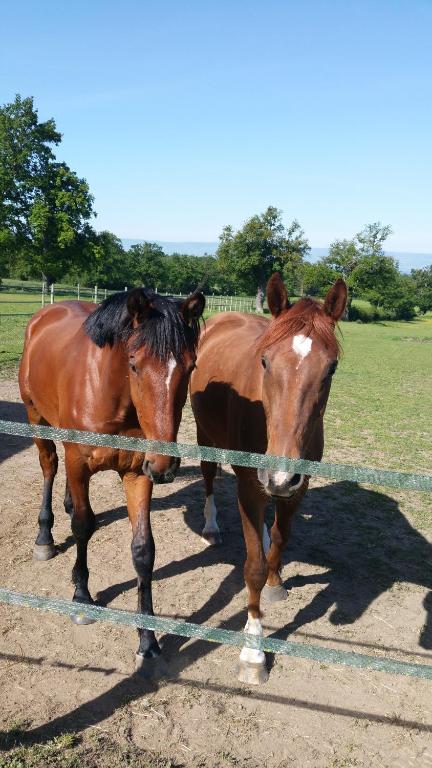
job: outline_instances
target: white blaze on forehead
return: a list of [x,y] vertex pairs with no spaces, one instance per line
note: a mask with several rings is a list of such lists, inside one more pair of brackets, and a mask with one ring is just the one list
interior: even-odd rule
[[172,375],[177,363],[173,355],[171,355],[168,361],[167,370],[167,375],[165,379],[165,383],[167,391],[168,392],[169,392],[170,380],[171,382]]
[[309,353],[311,349],[312,345],[312,338],[299,334],[295,336],[294,335],[292,347],[294,351],[300,356],[301,360],[305,358]]

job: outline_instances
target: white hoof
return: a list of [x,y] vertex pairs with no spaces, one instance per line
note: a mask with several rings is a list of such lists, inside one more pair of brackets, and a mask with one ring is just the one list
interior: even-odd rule
[[243,683],[251,685],[260,685],[268,681],[269,674],[265,662],[259,663],[247,662],[240,660],[238,668],[238,680]]

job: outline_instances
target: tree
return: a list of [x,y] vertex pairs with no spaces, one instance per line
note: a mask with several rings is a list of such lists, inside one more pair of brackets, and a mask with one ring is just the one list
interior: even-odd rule
[[91,231],[82,244],[82,252],[86,259],[86,265],[84,270],[81,261],[73,263],[66,273],[65,279],[84,284],[97,285],[103,288],[121,288],[129,283],[130,277],[127,271],[127,266],[124,249],[121,240],[108,230],[97,233]]
[[409,319],[415,316],[415,303],[414,286],[411,280],[400,274],[397,263],[392,257],[372,254],[362,258],[351,274],[351,284],[354,294],[366,299],[376,306],[384,309],[393,312],[396,319]]
[[166,273],[166,257],[161,246],[150,242],[132,245],[127,253],[127,264],[131,282],[149,287],[158,288],[164,281]]
[[313,264],[308,262],[304,263],[302,279],[303,291],[306,295],[324,297],[330,289],[331,286],[339,276],[338,272],[326,263],[324,259]]
[[0,108],[0,246],[6,247],[10,271],[21,272],[29,276],[40,276],[43,272],[55,280],[62,276],[72,260],[85,262],[82,245],[91,232],[88,222],[93,215],[93,198],[84,179],[80,179],[64,162],[56,162],[53,148],[61,142],[61,135],[57,130],[53,119],[40,123],[32,99],[16,96],[15,101]]
[[365,226],[363,230],[355,236],[358,244],[358,249],[361,256],[375,256],[380,257],[384,256],[383,244],[388,237],[393,233],[391,226],[387,225],[382,225],[381,222],[375,222]]
[[432,265],[424,268],[411,271],[411,277],[413,281],[415,292],[415,302],[421,313],[424,313],[432,310]]
[[251,217],[238,232],[234,233],[231,226],[226,226],[222,232],[217,253],[220,271],[230,276],[241,290],[251,293],[256,293],[256,303],[257,311],[263,311],[263,300],[266,283],[273,271],[280,271],[287,282],[290,293],[296,289],[304,256],[310,250],[308,242],[299,223],[295,219],[286,229],[281,220],[282,212],[270,205],[263,214]]
[[361,259],[361,255],[358,247],[354,239],[351,240],[344,239],[340,240],[335,240],[330,246],[328,256],[322,259],[322,263],[326,264],[329,268],[333,270],[340,276],[347,280]]

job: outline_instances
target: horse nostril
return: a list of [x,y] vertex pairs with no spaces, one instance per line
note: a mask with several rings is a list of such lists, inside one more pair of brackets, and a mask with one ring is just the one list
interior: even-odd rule
[[295,486],[299,484],[301,479],[301,475],[299,474],[295,474],[290,480],[288,484],[290,487]]

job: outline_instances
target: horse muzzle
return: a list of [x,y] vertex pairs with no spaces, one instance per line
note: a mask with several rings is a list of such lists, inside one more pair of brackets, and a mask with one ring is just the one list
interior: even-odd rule
[[159,457],[155,456],[154,458],[146,459],[143,464],[143,472],[154,484],[163,484],[172,482],[175,478],[180,464],[180,458],[176,457]]
[[292,473],[280,470],[275,471],[271,471],[264,469],[258,469],[258,479],[268,494],[274,497],[288,498],[294,495],[304,482],[305,476],[298,473]]

